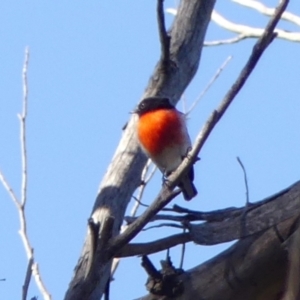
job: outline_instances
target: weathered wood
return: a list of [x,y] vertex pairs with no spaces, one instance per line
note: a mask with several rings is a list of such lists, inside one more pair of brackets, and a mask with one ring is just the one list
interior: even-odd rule
[[203,245],[212,245],[226,242],[246,237],[253,234],[271,227],[285,220],[300,214],[300,182],[297,183],[277,195],[273,196],[273,201],[269,201],[263,205],[248,211],[245,208],[245,213],[239,216],[225,220],[221,222],[214,222],[195,225],[190,225],[189,229],[192,237],[191,238],[195,243]]
[[[192,241],[200,245],[213,245],[240,239],[244,238],[250,235],[256,234],[293,217],[300,215],[300,182],[296,182],[295,184],[279,192],[274,195],[260,201],[247,208],[235,208],[219,210],[214,213],[220,217],[216,217],[217,221],[209,221],[200,224],[188,223],[190,220],[189,214],[179,220],[188,226],[188,232],[175,235],[151,242],[143,243],[136,243],[128,244],[116,254],[120,257],[125,256],[142,255],[146,255],[164,250],[174,246]],[[214,212],[208,214],[212,220]]]
[[[184,286],[183,293],[179,296],[171,299],[174,300],[195,300],[193,299],[206,300],[278,300],[284,289],[287,271],[288,261],[288,253],[285,246],[293,232],[292,228],[297,220],[297,218],[291,218],[264,232],[250,236],[236,243],[236,244],[212,259],[186,272],[177,278],[182,281]],[[147,295],[137,300],[168,300],[168,298],[152,295]],[[198,252],[193,252],[195,262],[199,254],[199,261],[201,258],[201,247]]]

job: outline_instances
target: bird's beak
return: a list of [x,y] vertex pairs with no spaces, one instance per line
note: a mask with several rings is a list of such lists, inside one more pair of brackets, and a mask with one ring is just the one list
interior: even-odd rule
[[129,112],[131,114],[137,114],[138,113],[137,108],[135,109],[134,110]]

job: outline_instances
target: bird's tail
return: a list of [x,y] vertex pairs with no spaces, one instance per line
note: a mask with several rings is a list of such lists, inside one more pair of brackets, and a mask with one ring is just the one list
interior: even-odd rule
[[181,189],[185,200],[189,201],[190,200],[196,196],[198,192],[194,184],[193,185],[194,174],[193,167],[192,167],[188,174],[185,176],[184,177],[178,185]]

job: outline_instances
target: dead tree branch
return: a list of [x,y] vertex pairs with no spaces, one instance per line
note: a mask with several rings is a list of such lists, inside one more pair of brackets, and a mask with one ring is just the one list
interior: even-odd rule
[[[228,249],[212,259],[178,276],[178,280],[181,280],[183,284],[183,292],[172,300],[203,299],[219,300],[221,295],[221,300],[274,300],[279,299],[283,291],[288,263],[288,253],[283,245],[288,242],[293,231],[291,229],[297,221],[297,217],[287,220],[263,232],[253,235],[241,240]],[[151,294],[135,300],[164,300],[164,296],[155,295]],[[201,259],[201,251],[194,253],[194,260]]]
[[[258,38],[262,36],[264,29],[262,28],[257,28],[241,24],[235,23],[227,19],[220,14],[216,11],[213,11],[212,17],[212,21],[213,21],[218,25],[223,28],[227,30],[238,34],[238,36],[228,40],[222,41],[205,42],[205,46],[212,46],[216,45],[234,43],[246,38]],[[300,42],[300,32],[291,32],[276,28],[278,29],[273,30],[277,33],[278,38],[279,38],[294,42]]]
[[[191,218],[183,216],[179,219],[188,228],[188,232],[175,235],[169,237],[146,243],[132,243],[125,246],[117,253],[117,256],[123,256],[146,255],[161,251],[180,244],[192,241],[200,245],[213,245],[240,239],[262,232],[288,219],[297,217],[300,212],[300,181],[283,190],[270,197],[262,200],[254,204],[250,207],[245,215],[245,223],[241,225],[241,219],[245,211],[245,207],[239,208],[233,208],[224,210],[221,214],[223,218],[215,218],[214,221],[208,221],[204,223],[197,224],[191,223]],[[214,215],[214,212],[209,213]],[[220,215],[217,211],[216,213]]]
[[[254,0],[231,0],[234,2],[243,6],[251,8],[257,11],[262,14],[266,15],[267,16],[273,16],[275,11],[275,9],[274,8],[270,8],[266,6],[261,2]],[[287,11],[285,11],[282,15],[281,19],[287,21],[288,21],[297,25],[300,26],[300,17],[294,14]]]
[[[233,22],[227,19],[215,10],[213,10],[211,18],[213,22],[214,22],[222,28],[231,32],[237,33],[238,35],[234,37],[222,40],[208,41],[204,41],[204,46],[215,46],[231,44],[236,43],[248,38],[258,38],[262,36],[264,29],[262,28],[257,28],[246,25]],[[271,17],[275,14],[275,8],[271,8],[267,7],[259,1],[251,0],[231,0],[240,5],[254,9],[260,13],[265,15]],[[300,42],[300,33],[297,31],[288,31],[277,28],[274,30],[277,34],[277,37],[283,39],[294,42]],[[296,15],[286,11],[282,14],[281,19],[295,24],[300,26],[300,17]],[[177,9],[169,8],[165,11],[176,16],[177,12]]]
[[20,227],[19,233],[21,237],[27,257],[28,263],[24,283],[22,287],[22,299],[26,300],[31,277],[33,275],[37,286],[45,300],[51,300],[51,295],[47,290],[39,272],[37,264],[34,259],[34,252],[29,239],[27,229],[27,221],[25,211],[27,200],[27,172],[26,129],[26,124],[28,100],[28,79],[29,49],[25,48],[25,58],[22,72],[23,86],[23,98],[22,105],[23,103],[22,113],[18,115],[20,122],[20,137],[22,170],[21,189],[21,199],[19,200],[15,193],[2,172],[0,172],[0,180],[2,184],[7,191],[13,202],[16,206],[19,215]]

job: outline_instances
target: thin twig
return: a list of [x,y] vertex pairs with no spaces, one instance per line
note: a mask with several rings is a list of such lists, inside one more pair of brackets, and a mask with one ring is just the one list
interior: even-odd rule
[[158,23],[159,33],[161,48],[161,58],[162,62],[168,64],[170,59],[170,38],[168,34],[167,33],[165,25],[164,11],[163,4],[164,0],[157,0],[157,13]]
[[183,226],[178,224],[172,223],[161,223],[161,224],[150,226],[143,229],[141,230],[143,231],[147,231],[151,229],[159,228],[164,227],[169,227],[182,229],[183,227]]
[[135,201],[134,207],[131,209],[133,210],[135,206],[139,206],[146,207],[146,208],[150,206],[142,202],[138,199],[139,198],[133,195],[132,197]]
[[[181,255],[179,267],[181,269],[183,269],[184,258],[186,246],[186,243],[183,243],[182,246]],[[183,229],[183,234],[187,233],[186,232],[186,228]]]
[[[239,208],[234,207],[208,212],[193,212],[189,213],[180,216],[174,215],[161,214],[157,214],[148,222],[163,221],[186,222],[200,221],[213,222],[221,222],[228,218],[236,217],[237,216],[242,215],[243,211],[244,211],[245,207]],[[124,218],[129,225],[138,219],[138,217],[132,217],[128,216]],[[261,205],[260,201],[259,203],[252,204],[251,208],[253,209]]]
[[144,168],[141,175],[141,181],[144,183],[140,186],[139,191],[137,197],[133,197],[135,198],[135,203],[132,209],[130,214],[131,216],[135,216],[140,205],[142,205],[148,207],[148,205],[143,204],[141,201],[142,198],[146,187],[148,183],[152,178],[154,175],[157,168],[155,167],[154,166],[146,179],[149,169],[152,164],[152,162],[149,158]]
[[8,182],[3,173],[0,170],[0,180],[4,188],[5,188],[13,202],[16,205],[17,209],[20,209],[21,206],[19,201],[11,186]]
[[22,166],[21,170],[22,174],[21,191],[21,199],[19,200],[15,194],[11,186],[5,178],[3,174],[0,171],[0,180],[7,191],[12,200],[16,206],[19,214],[20,226],[19,234],[20,234],[27,257],[28,261],[28,267],[26,273],[25,279],[22,290],[22,298],[25,299],[27,298],[27,293],[31,277],[31,273],[34,277],[37,285],[42,295],[45,300],[50,300],[51,296],[42,281],[38,268],[37,264],[35,262],[33,249],[30,243],[29,238],[27,232],[27,224],[25,212],[25,208],[27,200],[27,162],[26,139],[26,123],[28,100],[28,81],[27,77],[29,60],[29,50],[27,47],[25,50],[25,58],[22,72],[23,84],[23,98],[22,105],[23,103],[22,113],[18,115],[20,122],[20,136],[21,152]]
[[23,208],[26,204],[27,194],[27,162],[26,139],[26,122],[28,102],[28,78],[27,78],[29,59],[29,48],[25,48],[25,59],[22,72],[23,82],[23,108],[22,113],[18,115],[21,124],[20,137],[22,165],[22,174],[21,195],[21,204]]
[[146,210],[136,221],[129,225],[127,229],[124,233],[117,236],[111,239],[109,243],[108,248],[110,253],[115,253],[126,244],[139,233],[146,224],[150,221],[153,216],[169,203],[177,196],[181,193],[180,189],[173,191],[166,185],[163,185],[162,190],[154,201]]
[[[202,245],[211,245],[218,244],[245,237],[268,228],[272,227],[280,222],[292,217],[294,212],[298,214],[297,199],[299,194],[300,182],[298,182],[257,203],[251,205],[250,209],[254,210],[247,225],[251,232],[244,236],[236,230],[240,225],[240,217],[246,207],[226,209],[222,210],[224,214],[221,220],[214,220],[193,226],[189,226],[191,231],[174,235],[146,243],[131,243],[126,245],[117,252],[116,256],[122,257],[153,254],[181,244],[193,241]],[[290,208],[279,217],[273,214],[275,210],[271,208],[272,206],[277,207],[278,204],[273,204],[274,202],[281,203],[282,199],[289,203],[293,202],[292,206],[297,208],[297,209],[292,209]],[[255,229],[249,228],[249,224],[261,224]],[[270,211],[272,213],[262,214],[262,207],[267,208],[266,211]],[[292,215],[289,211],[293,211]],[[184,223],[190,224],[188,221]]]
[[238,156],[237,159],[237,160],[242,169],[244,176],[244,180],[246,192],[246,206],[249,206],[250,203],[249,194],[248,182],[246,170],[242,162]]
[[228,56],[226,59],[219,68],[214,75],[210,80],[204,89],[197,98],[192,104],[188,111],[184,114],[187,116],[192,111],[202,98],[207,92],[216,80],[232,58],[232,56]]
[[210,41],[206,41],[204,42],[204,46],[215,46],[224,45],[233,44],[243,40],[247,38],[248,38],[248,36],[244,34],[240,34],[236,36],[235,37],[221,40]]
[[[183,223],[196,221],[217,222],[221,222],[227,220],[231,218],[235,218],[240,216],[244,213],[246,206],[238,207],[228,207],[224,209],[221,209],[207,212],[191,210],[180,206],[176,204],[171,208],[165,209],[163,210],[181,214],[185,214],[180,216],[175,215],[157,214],[153,216],[149,222],[160,221],[165,220],[179,222]],[[248,206],[247,211],[253,210],[266,204],[273,201],[273,200],[289,191],[293,185],[290,187],[286,188],[279,192],[258,202],[252,203]],[[134,217],[126,216],[124,220],[130,224],[136,221],[140,217]]]
[[237,160],[242,169],[244,176],[244,180],[246,191],[246,204],[243,212],[241,216],[241,236],[245,236],[247,232],[246,229],[246,222],[247,214],[249,210],[250,203],[249,198],[249,193],[248,182],[247,177],[246,170],[242,162],[238,156],[237,159]]
[[25,50],[25,59],[22,72],[23,84],[23,106],[22,113],[18,115],[20,122],[20,140],[21,150],[22,170],[21,195],[19,212],[21,227],[19,233],[22,239],[24,245],[28,260],[33,259],[33,250],[30,243],[27,233],[27,223],[25,214],[25,210],[27,195],[27,163],[26,140],[26,123],[28,100],[28,81],[27,77],[29,60],[29,50],[27,47]]

